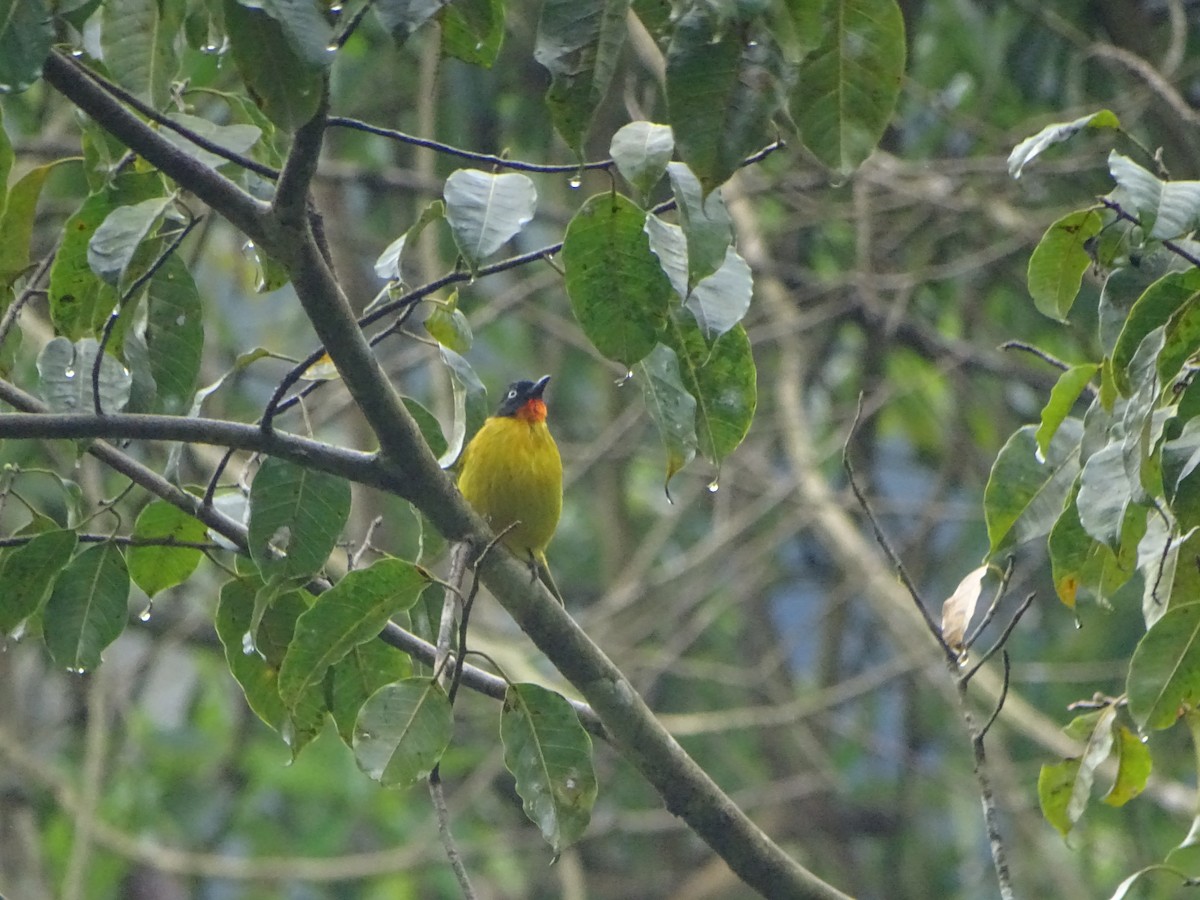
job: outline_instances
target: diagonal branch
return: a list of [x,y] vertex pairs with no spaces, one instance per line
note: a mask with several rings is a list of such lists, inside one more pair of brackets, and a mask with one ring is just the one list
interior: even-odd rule
[[[56,53],[45,64],[46,79],[118,138],[225,216],[285,267],[317,337],[327,349],[353,399],[381,444],[381,465],[388,467],[405,487],[403,492],[447,539],[484,547],[493,536],[443,472],[372,352],[348,302],[306,223],[284,222],[211,169],[175,150]],[[531,585],[527,567],[508,552],[489,553],[480,568],[481,579],[527,635],[593,706],[623,754],[659,792],[669,810],[679,816],[725,860],[741,879],[767,897],[844,898],[844,894],[809,871],[775,844],[683,749],[662,726],[628,680],[538,581]]]
[[43,73],[46,81],[128,147],[215,209],[257,243],[266,239],[265,224],[268,207],[245,192],[232,181],[172,144],[130,112],[86,74],[79,65],[58,51],[52,51],[44,64]]

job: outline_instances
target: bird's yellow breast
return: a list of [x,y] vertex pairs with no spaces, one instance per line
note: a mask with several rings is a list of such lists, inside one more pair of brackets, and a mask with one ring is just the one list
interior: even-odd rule
[[490,417],[469,444],[464,454],[458,485],[464,496],[497,534],[504,532],[503,541],[516,555],[541,557],[552,537],[560,517],[562,501],[562,465],[557,447],[545,423],[525,421],[515,417]]

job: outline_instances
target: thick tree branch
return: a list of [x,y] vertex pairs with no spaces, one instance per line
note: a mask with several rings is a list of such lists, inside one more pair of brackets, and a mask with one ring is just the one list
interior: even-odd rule
[[[176,150],[122,107],[57,53],[45,64],[46,79],[124,143],[217,210],[286,267],[305,312],[359,408],[379,440],[385,464],[394,468],[404,485],[404,493],[447,539],[484,547],[493,537],[442,471],[373,354],[346,299],[306,224],[285,224],[214,171]],[[751,887],[772,898],[840,898],[846,896],[798,864],[749,819],[663,728],[627,679],[537,581],[531,584],[527,567],[506,551],[488,554],[481,566],[481,579],[537,646],[592,705],[625,755],[661,794],[669,810],[683,818]]]
[[[21,439],[133,439],[207,444],[270,455],[366,485],[403,495],[404,485],[387,476],[374,454],[337,447],[317,441],[277,431],[266,432],[254,426],[220,420],[161,415],[121,414],[116,415],[10,413],[0,415],[0,438]],[[0,400],[11,401],[13,386],[0,381]]]
[[301,227],[306,218],[310,185],[316,172],[324,135],[329,102],[328,83],[326,78],[317,112],[310,121],[297,130],[278,182],[271,209],[281,224],[290,228]]
[[54,50],[44,63],[43,72],[46,81],[128,147],[215,209],[253,240],[261,243],[267,236],[265,229],[268,207],[245,192],[232,181],[172,144],[130,112],[86,74],[76,62]]
[[[226,516],[198,497],[180,489],[155,472],[104,441],[96,440],[88,448],[88,452],[147,491],[188,513],[246,553],[248,546],[246,526]],[[434,646],[390,622],[379,637],[388,644],[423,662],[432,664],[435,653]],[[43,402],[7,382],[0,380],[0,400],[46,421],[52,421],[53,417]],[[507,685],[502,679],[468,664],[463,667],[463,683],[472,689],[502,701]],[[595,712],[583,703],[571,701],[586,728],[601,738],[607,736]],[[125,417],[107,417],[101,421],[110,424]],[[236,426],[252,431],[261,436],[262,432],[250,426]],[[0,414],[1,424],[15,414]]]

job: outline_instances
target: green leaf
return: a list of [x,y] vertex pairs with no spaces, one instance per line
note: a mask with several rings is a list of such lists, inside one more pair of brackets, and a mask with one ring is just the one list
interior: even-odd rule
[[828,167],[844,175],[856,169],[873,151],[892,116],[905,70],[906,45],[903,15],[895,0],[831,0],[825,14],[828,25],[822,42],[801,61],[796,87],[791,94],[789,108],[806,146]]
[[699,451],[717,467],[743,440],[752,422],[757,402],[756,372],[749,340],[743,327],[737,324],[709,347],[702,331],[685,310],[673,319],[663,341],[675,352],[682,381],[696,401],[695,425]]
[[409,413],[413,416],[424,439],[434,455],[440,457],[447,452],[448,445],[442,432],[440,423],[434,415],[417,401],[410,398],[404,397],[402,401]]
[[350,510],[351,494],[349,484],[343,479],[326,473],[306,469],[290,462],[272,457],[264,462],[252,483],[249,498],[250,513],[248,531],[250,553],[266,579],[307,577],[318,571],[325,563],[337,542]]
[[1028,288],[1038,310],[1046,316],[1064,322],[1081,288],[1083,275],[1094,260],[1086,248],[1090,240],[1102,229],[1102,217],[1094,210],[1082,210],[1068,214],[1050,226],[1030,257],[1027,275]]
[[638,364],[646,407],[659,430],[667,455],[664,491],[670,500],[669,486],[671,478],[694,458],[697,449],[696,422],[696,400],[683,384],[680,374],[678,361],[673,350],[661,343]]
[[445,346],[440,346],[440,354],[449,371],[454,401],[454,417],[452,433],[445,449],[438,459],[439,464],[443,469],[453,465],[460,455],[468,435],[476,432],[487,416],[487,394],[486,389],[466,359]]
[[204,340],[203,313],[202,301],[193,277],[178,254],[172,254],[155,273],[148,285],[145,338],[147,347],[149,370],[157,389],[155,411],[175,415],[187,414],[192,404],[200,371]]
[[166,208],[172,201],[172,197],[156,197],[134,205],[120,206],[110,212],[92,235],[88,245],[87,256],[90,267],[105,282],[119,287],[136,252],[142,243],[156,228]]
[[505,765],[514,776],[526,815],[536,824],[556,855],[579,839],[586,829],[597,794],[597,785],[592,763],[592,747],[590,738],[570,704],[561,695],[534,684],[512,684],[507,689],[500,723]]
[[602,193],[589,198],[568,225],[561,256],[566,270],[566,287],[573,311],[587,337],[602,355],[630,366],[646,356],[658,341],[665,327],[672,288],[658,260],[650,251],[649,240],[644,230],[647,215],[628,199],[616,193]]
[[49,54],[53,38],[53,30],[51,16],[45,0],[0,0],[0,94],[18,93],[26,89],[41,77],[42,66]]
[[1117,710],[1116,705],[1109,705],[1102,710],[1096,719],[1095,726],[1088,737],[1083,754],[1079,759],[1071,794],[1065,811],[1067,819],[1073,824],[1082,816],[1089,801],[1097,769],[1107,761],[1113,750],[1114,740],[1114,727]]
[[3,126],[3,108],[0,106],[0,215],[5,209],[9,178],[14,160],[14,153],[12,145],[7,133]]
[[[263,136],[263,128],[254,124],[238,123],[226,125],[218,125],[206,119],[176,112],[167,117],[192,132],[219,145],[232,153],[243,154],[253,148]],[[226,158],[203,148],[172,129],[164,128],[158,132],[164,140],[206,165],[214,168],[230,164]]]
[[328,691],[330,711],[342,740],[352,748],[354,728],[361,706],[374,692],[385,685],[412,676],[412,665],[408,656],[380,640],[373,640],[355,646],[338,662],[331,667]]
[[468,320],[460,310],[440,305],[433,305],[423,324],[425,329],[439,344],[461,354],[467,352],[473,343],[473,334]]
[[533,218],[537,197],[532,180],[520,173],[493,174],[473,169],[459,169],[451,174],[444,186],[445,215],[459,250],[473,270],[519,232]]
[[[187,580],[200,562],[204,551],[191,547],[174,547],[167,545],[141,546],[133,545],[128,550],[128,568],[133,581],[150,597]],[[204,543],[207,539],[206,525],[165,500],[155,500],[146,506],[138,516],[133,533],[135,539],[173,541],[185,543]]]
[[[1147,517],[1145,532],[1138,545],[1137,566],[1143,577],[1142,613],[1147,628],[1152,627],[1168,609],[1185,602],[1190,602],[1200,594],[1200,568],[1193,564],[1200,552],[1200,531],[1190,529],[1178,535],[1158,515]],[[1185,565],[1178,565],[1181,558]]]
[[1117,774],[1111,789],[1102,799],[1104,803],[1116,807],[1122,806],[1145,790],[1152,767],[1152,759],[1148,749],[1138,736],[1125,726],[1118,726],[1116,730],[1117,760]]
[[1200,696],[1200,603],[1188,602],[1169,608],[1149,629],[1136,648],[1131,661],[1126,688],[1130,712],[1139,728],[1163,729],[1169,727],[1183,714],[1196,707]]
[[646,215],[644,230],[648,238],[650,251],[658,258],[659,264],[675,292],[681,300],[687,299],[689,293],[688,274],[688,260],[686,239],[681,226],[668,223],[651,214]]
[[450,5],[443,7],[440,13],[443,54],[470,64],[491,68],[498,56],[504,37],[504,0],[457,0]]
[[436,14],[440,9],[448,4],[451,0],[377,0],[371,5],[381,24],[391,33],[393,39],[398,45],[402,44],[422,25]]
[[708,6],[696,5],[679,21],[667,54],[666,85],[669,121],[681,156],[697,176],[706,194],[727,180],[748,155],[766,143],[770,119],[779,107],[779,73],[782,63],[773,40],[761,25],[722,22],[720,16]]
[[727,255],[733,236],[733,227],[718,188],[705,195],[698,179],[684,162],[670,162],[667,168],[687,245],[688,277],[689,290],[703,279],[716,272],[727,260]]
[[635,121],[622,126],[614,135],[610,143],[610,153],[620,173],[643,198],[647,197],[663,175],[674,152],[674,139],[671,127],[644,121]]
[[91,237],[117,204],[112,194],[105,192],[90,195],[77,212],[68,219],[63,229],[63,238],[50,272],[49,291],[50,314],[55,330],[71,341],[94,335],[94,324],[105,319],[116,305],[118,297],[114,288],[97,277],[88,263],[88,250]]
[[[9,192],[0,217],[0,288],[9,287],[30,265],[30,250],[37,203],[44,183],[48,174],[57,163],[52,163],[29,170],[14,184]],[[0,191],[4,184],[0,180]]]
[[695,285],[685,304],[709,340],[716,339],[730,330],[744,317],[750,306],[753,286],[750,267],[732,247],[727,247],[724,261],[718,269]]
[[410,241],[415,241],[428,224],[444,217],[446,213],[446,206],[443,200],[429,202],[413,225],[383,251],[374,264],[374,270],[379,278],[404,282],[403,267],[403,254]]
[[1080,766],[1080,759],[1068,759],[1056,764],[1042,764],[1037,785],[1039,801],[1044,818],[1065,837],[1070,832],[1075,820],[1069,815],[1069,807],[1073,796],[1075,783]]
[[546,95],[546,101],[555,128],[571,148],[582,158],[583,144],[596,109],[609,87],[619,59],[626,29],[625,18],[630,0],[547,0],[543,5],[533,57],[551,73],[551,83]]
[[1062,374],[1051,391],[1049,399],[1041,412],[1040,423],[1035,436],[1038,449],[1043,456],[1048,452],[1050,442],[1062,422],[1069,416],[1080,396],[1101,368],[1098,364],[1086,364],[1072,367]]
[[386,787],[405,788],[428,776],[448,746],[452,731],[452,710],[445,692],[435,681],[427,677],[413,677],[386,685],[375,692],[361,708],[354,730],[353,747],[357,763],[363,771]]
[[318,596],[315,604],[298,618],[295,632],[279,671],[279,693],[286,707],[293,707],[308,690],[321,684],[329,667],[340,661],[355,646],[376,638],[392,616],[411,607],[430,581],[428,575],[410,562],[387,557],[378,561],[366,569],[351,571],[331,588]]
[[115,81],[160,111],[167,106],[170,96],[171,85],[178,71],[179,61],[174,50],[174,42],[181,24],[182,5],[175,3],[162,3],[157,0],[105,0],[102,9],[100,40],[105,67]]
[[277,688],[277,672],[299,618],[308,607],[299,591],[282,593],[262,618],[258,645],[262,653],[246,652],[244,637],[250,629],[255,601],[264,584],[256,577],[244,577],[227,582],[222,588],[215,620],[217,633],[224,647],[226,659],[232,674],[242,688],[250,708],[268,725],[278,731],[291,748],[293,758],[320,733],[325,716],[324,695],[321,689],[310,691],[291,713],[283,704]]
[[233,59],[243,79],[264,113],[275,124],[286,131],[294,131],[307,122],[316,114],[321,98],[323,78],[322,72],[306,63],[293,49],[282,27],[264,11],[245,7],[235,0],[225,0],[224,9],[226,31],[230,41]]
[[1137,300],[1130,311],[1121,330],[1111,355],[1114,376],[1122,393],[1128,394],[1130,387],[1129,368],[1135,355],[1144,338],[1157,328],[1166,326],[1177,312],[1200,298],[1200,270],[1193,269],[1183,273],[1169,273],[1151,284]]
[[278,731],[286,717],[287,712],[279,696],[276,684],[277,671],[261,654],[244,651],[243,637],[249,630],[255,597],[262,584],[256,577],[246,577],[228,581],[221,589],[215,620],[215,628],[223,646],[231,673],[242,688],[249,707],[267,724]]
[[71,671],[81,672],[93,669],[101,663],[101,651],[115,640],[124,628],[128,613],[129,578],[124,559],[116,544],[105,542],[86,549],[73,558],[59,575],[43,612],[43,638],[55,662]]
[[1133,499],[1132,487],[1125,466],[1123,444],[1114,442],[1093,453],[1083,467],[1077,501],[1080,522],[1090,536],[1111,548],[1118,546],[1126,508]]
[[75,549],[76,533],[70,530],[54,530],[35,535],[25,545],[4,551],[0,556],[0,584],[5,585],[0,595],[0,634],[10,633],[25,619],[37,612],[51,587]]
[[1069,122],[1048,125],[1036,134],[1024,140],[1013,149],[1008,158],[1009,175],[1015,179],[1020,177],[1025,167],[1050,146],[1070,139],[1084,129],[1121,128],[1118,117],[1106,108]]
[[1062,423],[1052,439],[1047,452],[1039,457],[1035,426],[1024,426],[1012,435],[1001,450],[992,468],[984,493],[984,510],[990,547],[988,556],[993,556],[1002,550],[1047,535],[1062,512],[1064,503],[1079,472],[1079,443],[1083,433],[1082,422],[1070,417]]
[[313,0],[261,0],[261,8],[279,24],[292,48],[303,62],[312,69],[327,69],[331,64],[336,52],[332,45],[334,30],[324,15],[324,4],[319,5]]
[[1128,509],[1122,529],[1119,549],[1115,550],[1097,541],[1088,534],[1080,521],[1076,498],[1073,494],[1050,532],[1048,546],[1054,584],[1059,599],[1070,608],[1075,607],[1081,595],[1093,599],[1100,605],[1108,605],[1113,594],[1131,578],[1136,568],[1138,543],[1146,530],[1146,510],[1138,507]]
[[94,392],[97,388],[102,411],[110,414],[122,411],[129,401],[132,384],[131,373],[107,352],[101,360],[99,378],[93,383],[93,370],[99,346],[95,340],[86,338],[74,343],[63,337],[55,337],[44,346],[36,362],[40,383],[40,392],[52,411],[64,413],[77,412],[94,412]]
[[1149,238],[1161,240],[1178,237],[1195,229],[1200,221],[1200,181],[1162,181],[1147,170],[1120,154],[1112,152],[1109,157],[1109,169],[1118,186],[1110,196],[1128,213],[1135,215]]

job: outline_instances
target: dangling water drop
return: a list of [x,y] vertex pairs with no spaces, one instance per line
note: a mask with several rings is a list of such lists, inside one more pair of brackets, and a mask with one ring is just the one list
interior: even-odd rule
[[1039,464],[1043,465],[1047,462],[1044,454],[1040,446],[1035,449],[1035,459]]
[[719,479],[716,476],[707,486],[707,490],[711,493],[716,493],[719,489]]
[[248,631],[242,635],[242,650],[244,655],[249,656],[254,654],[256,649],[252,632]]
[[1083,626],[1082,621],[1077,613],[1075,613],[1074,618],[1074,625],[1077,630],[1081,630]]
[[70,379],[75,377],[76,371],[71,367],[67,367],[64,371],[64,377]]
[[615,386],[621,387],[630,382],[634,376],[633,370],[627,370],[618,380],[614,382]]
[[579,189],[582,184],[582,178],[580,174],[577,173],[569,178],[568,184],[571,189]]
[[139,622],[148,622],[150,619],[152,614],[153,604],[151,600],[147,605],[138,615]]

